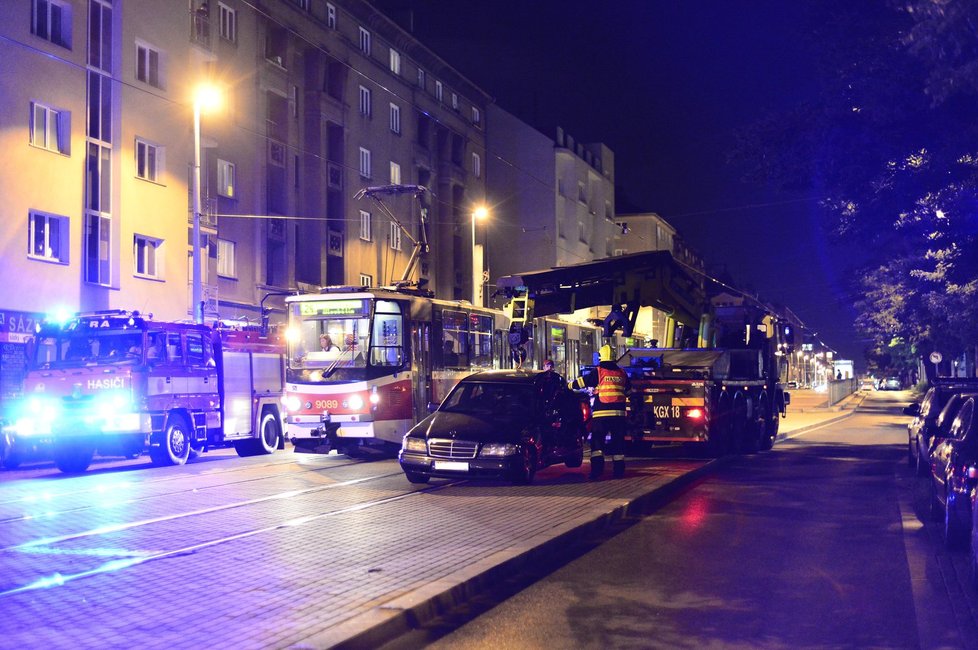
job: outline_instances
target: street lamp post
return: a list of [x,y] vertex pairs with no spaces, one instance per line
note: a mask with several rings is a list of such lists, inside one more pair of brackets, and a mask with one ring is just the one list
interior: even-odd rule
[[484,206],[479,206],[473,211],[471,221],[472,249],[472,304],[482,306],[481,292],[482,278],[483,273],[482,264],[482,260],[477,256],[476,237],[476,224],[479,219],[485,219],[488,215],[488,209]]
[[211,86],[201,86],[196,92],[193,103],[194,153],[194,165],[192,179],[192,205],[193,215],[192,238],[192,309],[194,322],[199,324],[204,322],[204,309],[202,279],[202,262],[200,250],[201,186],[200,168],[201,162],[201,145],[200,126],[202,109],[214,107],[218,100],[217,91]]

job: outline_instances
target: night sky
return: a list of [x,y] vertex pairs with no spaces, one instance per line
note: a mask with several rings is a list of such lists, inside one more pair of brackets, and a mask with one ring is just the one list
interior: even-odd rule
[[862,366],[862,353],[851,325],[854,314],[840,287],[853,252],[832,241],[819,221],[814,194],[787,194],[761,183],[744,184],[738,169],[727,161],[735,129],[803,101],[817,99],[815,64],[820,49],[833,44],[814,41],[806,3],[781,0],[618,1],[604,3],[564,1],[383,0],[374,3],[407,28],[409,9],[413,9],[413,32],[419,40],[494,97],[498,105],[552,138],[558,125],[581,142],[605,142],[616,154],[617,212],[652,211],[664,217],[705,257],[710,272],[728,277],[736,287],[790,307],[823,343]]

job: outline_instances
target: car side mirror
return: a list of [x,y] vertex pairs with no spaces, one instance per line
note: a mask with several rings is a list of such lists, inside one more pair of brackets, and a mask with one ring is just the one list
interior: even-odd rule
[[914,417],[918,416],[920,413],[920,405],[916,403],[909,405],[903,409],[903,414]]
[[429,402],[427,405],[427,410],[429,414],[434,413],[438,408],[439,404],[434,402]]
[[789,392],[785,391],[784,393],[783,391],[783,402],[785,406],[790,405],[791,401],[791,397]]

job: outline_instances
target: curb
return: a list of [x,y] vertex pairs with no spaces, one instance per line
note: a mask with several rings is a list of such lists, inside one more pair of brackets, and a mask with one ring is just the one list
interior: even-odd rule
[[527,576],[536,576],[535,581],[593,548],[602,538],[619,531],[637,521],[639,517],[661,506],[673,496],[704,475],[711,472],[729,457],[712,460],[598,516],[582,523],[571,523],[567,530],[538,544],[527,542],[517,554],[507,559],[500,558],[506,551],[487,557],[481,562],[414,590],[345,621],[332,629],[312,636],[293,646],[297,648],[333,648],[344,649],[375,648],[430,626],[451,611],[486,594],[503,590],[518,582],[516,590],[526,587]]

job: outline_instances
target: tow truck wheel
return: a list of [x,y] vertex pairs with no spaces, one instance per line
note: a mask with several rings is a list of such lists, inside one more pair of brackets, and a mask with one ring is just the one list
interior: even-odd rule
[[757,437],[760,450],[766,451],[772,449],[774,442],[774,437],[771,432],[770,420],[765,410],[761,409],[757,425]]
[[58,442],[54,450],[54,459],[57,466],[63,473],[80,473],[86,471],[90,464],[94,455],[94,447],[89,443],[82,441],[69,441],[67,442]]
[[190,456],[191,444],[190,428],[185,418],[180,415],[172,415],[168,420],[160,446],[151,448],[150,455],[154,465],[162,466],[169,465],[184,465]]

